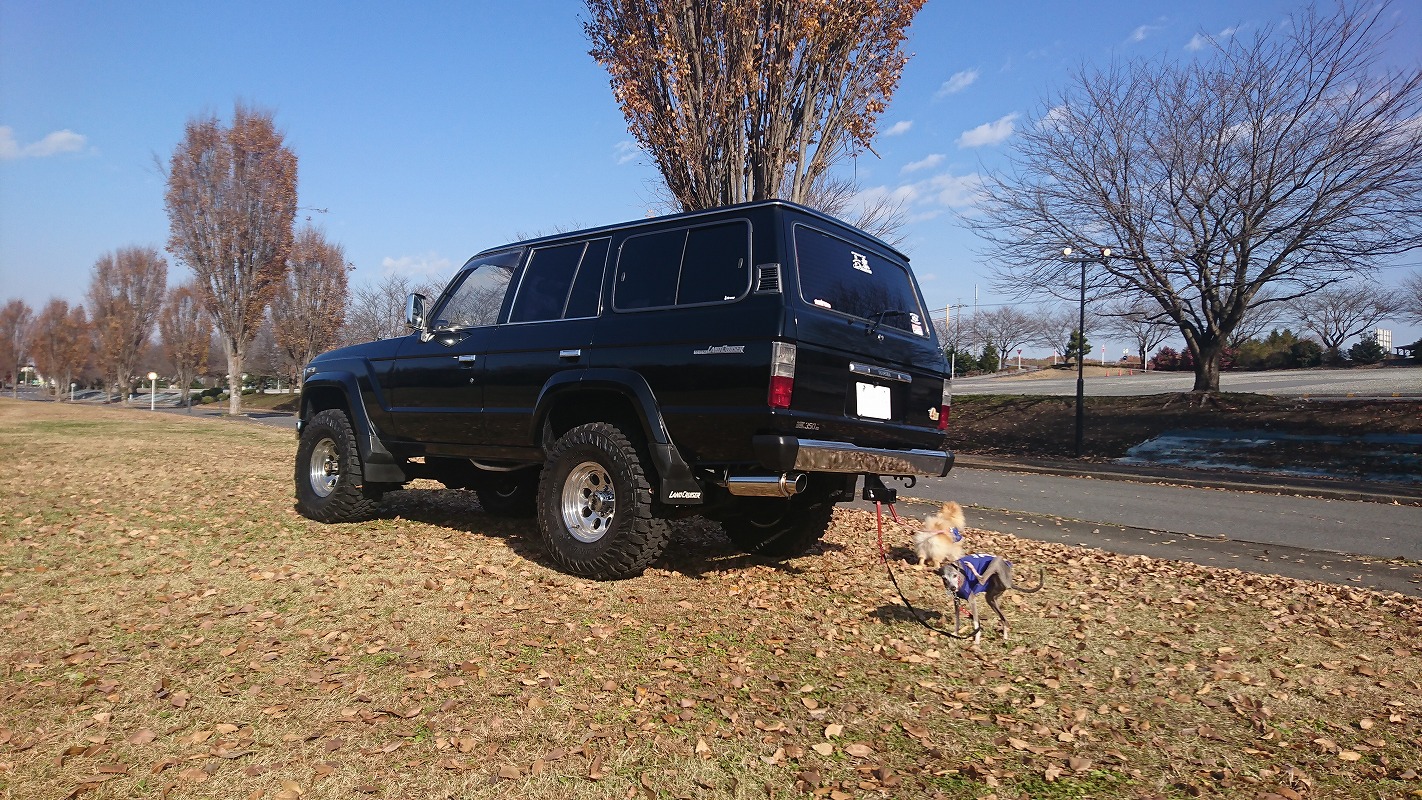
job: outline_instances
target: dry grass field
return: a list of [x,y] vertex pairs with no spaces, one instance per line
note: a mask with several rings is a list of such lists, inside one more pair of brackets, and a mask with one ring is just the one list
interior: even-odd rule
[[[939,797],[952,798],[1362,798],[1422,796],[1422,602],[1394,595],[1020,540],[990,531],[969,531],[973,547],[1011,557],[1023,577],[1045,568],[1045,591],[1007,596],[1012,639],[988,628],[980,645],[934,635],[907,616],[879,563],[873,514],[841,509],[820,553],[777,565],[742,557],[709,525],[685,524],[668,557],[640,579],[596,584],[555,572],[541,554],[533,524],[486,517],[471,494],[421,484],[389,496],[377,521],[324,527],[292,511],[292,434],[240,422],[0,399],[0,798],[649,798]],[[888,552],[914,604],[939,613],[952,605],[912,566],[905,536],[891,533]]]

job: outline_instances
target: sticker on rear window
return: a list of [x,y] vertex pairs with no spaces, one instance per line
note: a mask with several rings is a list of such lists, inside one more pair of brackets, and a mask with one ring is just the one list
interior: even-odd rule
[[867,256],[851,250],[852,265],[854,269],[869,274],[873,274]]

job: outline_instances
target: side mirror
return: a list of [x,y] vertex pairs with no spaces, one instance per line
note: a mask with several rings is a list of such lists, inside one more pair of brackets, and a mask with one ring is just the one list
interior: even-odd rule
[[417,293],[409,293],[406,298],[405,323],[412,330],[423,330],[425,325],[425,305],[426,299],[424,295]]

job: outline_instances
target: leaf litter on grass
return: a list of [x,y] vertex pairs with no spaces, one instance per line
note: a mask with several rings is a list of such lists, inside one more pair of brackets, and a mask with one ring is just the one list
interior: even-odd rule
[[[377,520],[351,525],[316,525],[292,511],[290,433],[209,420],[52,404],[0,402],[0,458],[15,466],[0,478],[0,792],[16,797],[832,797],[1402,797],[1421,791],[1422,603],[1402,596],[970,532],[972,548],[1010,557],[1024,576],[1044,567],[1048,584],[1040,594],[1006,594],[1012,639],[987,624],[981,645],[936,636],[910,619],[879,564],[873,514],[841,508],[818,553],[775,565],[737,554],[713,524],[682,523],[668,556],[637,580],[594,584],[552,570],[531,523],[485,517],[472,494],[421,481],[388,497]],[[888,544],[909,599],[944,625],[953,611],[935,577],[912,568],[906,535]]]

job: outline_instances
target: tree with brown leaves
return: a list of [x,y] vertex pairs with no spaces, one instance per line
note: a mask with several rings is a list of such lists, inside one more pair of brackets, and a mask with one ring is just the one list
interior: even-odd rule
[[10,299],[0,311],[0,369],[7,373],[7,379],[12,381],[12,397],[18,397],[18,386],[21,379],[20,369],[23,365],[28,354],[30,327],[33,316],[32,310],[24,301],[17,299]]
[[307,226],[298,231],[290,254],[284,288],[275,295],[271,307],[271,318],[275,337],[294,389],[299,387],[302,367],[314,356],[337,345],[344,320],[348,291],[349,266],[342,246],[327,241],[323,232],[316,228]]
[[168,292],[158,320],[163,355],[183,392],[184,405],[191,405],[190,387],[193,380],[208,361],[213,329],[211,319],[204,308],[201,289],[192,281],[174,287]]
[[281,287],[292,239],[292,228],[297,202],[297,157],[284,143],[284,134],[276,128],[271,113],[237,104],[231,125],[224,127],[214,115],[190,119],[183,138],[176,147],[169,166],[165,203],[170,219],[169,251],[195,271],[207,308],[221,336],[233,387],[228,411],[241,413],[240,383],[246,349],[260,327],[273,294]]
[[1120,256],[1091,261],[1092,284],[1108,292],[1146,296],[1177,326],[1194,359],[1196,392],[1218,392],[1222,352],[1252,307],[1289,301],[1371,269],[1422,242],[1422,69],[1388,72],[1379,63],[1390,8],[1348,2],[1328,13],[1309,7],[1277,27],[1215,43],[1210,56],[1189,61],[1140,61],[1077,72],[1068,88],[1017,135],[1015,165],[986,179],[987,201],[968,222],[988,239],[1002,285],[1023,293],[1056,293],[1078,284],[1081,264],[1060,258],[1064,245],[1091,253],[1109,247]]
[[65,396],[70,384],[87,366],[93,354],[93,332],[83,305],[71,306],[63,299],[51,299],[34,320],[30,342],[30,353],[39,374],[51,382],[57,398]]
[[897,86],[907,58],[901,48],[908,27],[925,0],[729,0],[710,4],[693,0],[585,0],[590,17],[583,26],[594,58],[610,72],[612,89],[635,138],[654,161],[681,211],[778,197],[813,206],[817,195],[825,195],[829,168],[843,158],[871,149],[877,119]]
[[133,384],[138,360],[145,350],[162,304],[166,287],[167,262],[155,247],[125,247],[103,255],[95,263],[88,294],[94,338],[96,359],[122,397],[126,398]]

